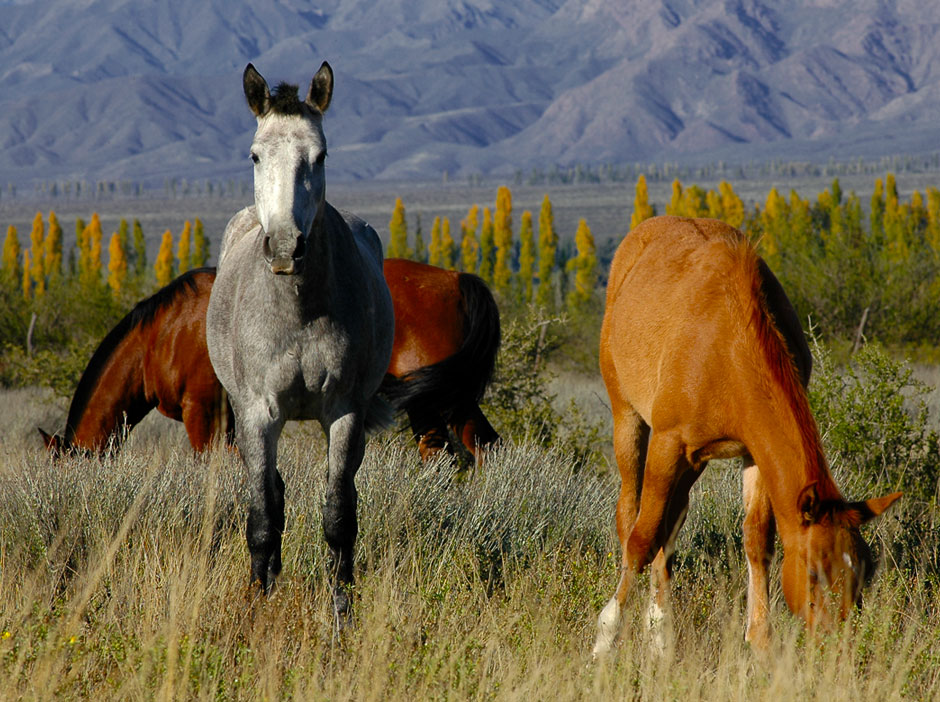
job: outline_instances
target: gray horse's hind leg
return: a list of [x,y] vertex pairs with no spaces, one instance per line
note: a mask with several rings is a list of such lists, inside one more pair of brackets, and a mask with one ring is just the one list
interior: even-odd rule
[[246,533],[251,562],[251,583],[257,581],[265,594],[270,594],[281,569],[281,541],[285,523],[284,512],[284,483],[276,467],[277,443],[283,425],[274,423],[260,424],[247,421],[238,423],[238,445],[248,470],[250,495]]
[[353,566],[354,546],[358,531],[357,510],[357,492],[355,484],[355,474],[364,456],[365,442],[365,432],[361,415],[356,413],[350,413],[333,422],[329,429],[329,467],[323,513],[323,526],[325,538],[330,549],[332,560],[334,613],[337,627],[340,631],[349,624],[351,612],[350,587],[353,582]]

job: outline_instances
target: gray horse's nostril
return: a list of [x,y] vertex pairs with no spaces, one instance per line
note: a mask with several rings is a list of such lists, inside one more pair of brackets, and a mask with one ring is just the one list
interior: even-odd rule
[[263,244],[262,249],[263,256],[266,262],[271,263],[274,257],[273,253],[270,247],[270,236],[265,235],[263,239]]

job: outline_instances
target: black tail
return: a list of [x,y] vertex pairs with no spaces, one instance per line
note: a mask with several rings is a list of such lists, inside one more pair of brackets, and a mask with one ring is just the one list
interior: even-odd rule
[[443,416],[448,423],[460,423],[467,418],[461,415],[481,400],[492,377],[501,336],[499,311],[491,292],[482,279],[473,274],[461,273],[458,278],[464,314],[464,337],[462,345],[453,355],[437,363],[417,369],[397,379],[390,379],[383,387],[383,392],[398,410],[420,409],[422,413],[433,412]]

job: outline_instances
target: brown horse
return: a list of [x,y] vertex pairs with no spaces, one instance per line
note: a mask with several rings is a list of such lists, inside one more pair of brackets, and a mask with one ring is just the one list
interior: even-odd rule
[[[70,406],[64,436],[51,436],[40,430],[49,450],[107,450],[154,408],[171,418],[183,422],[193,449],[204,451],[224,427],[229,444],[233,440],[234,420],[209,360],[205,334],[206,308],[216,269],[204,268],[185,273],[136,307],[112,329],[96,350],[80,380]],[[500,438],[478,406],[491,377],[500,340],[499,310],[488,288],[479,277],[405,260],[387,259],[384,263],[385,277],[391,292],[396,320],[394,346],[388,373],[404,382],[387,384],[389,397],[406,412],[423,458],[429,458],[448,444],[448,426],[479,461],[482,449]]]
[[858,527],[887,509],[901,494],[847,504],[831,477],[803,386],[809,375],[809,352],[795,313],[777,281],[742,233],[717,220],[658,217],[641,223],[620,244],[611,267],[600,344],[600,364],[614,416],[614,447],[622,481],[615,519],[622,548],[621,576],[616,592],[599,616],[594,655],[606,653],[620,634],[623,605],[636,575],[653,560],[651,619],[661,620],[667,597],[676,537],[687,512],[689,491],[709,459],[745,456],[745,544],[750,572],[747,640],[757,647],[766,647],[769,635],[767,569],[772,552],[775,522],[784,547],[782,585],[790,610],[804,618],[811,630],[845,617],[859,600],[862,581],[874,571],[870,552]]

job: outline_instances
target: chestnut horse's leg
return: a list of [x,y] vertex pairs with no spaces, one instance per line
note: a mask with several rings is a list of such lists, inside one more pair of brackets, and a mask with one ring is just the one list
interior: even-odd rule
[[500,437],[480,409],[479,405],[475,403],[460,413],[466,419],[461,423],[455,423],[452,427],[455,434],[473,455],[477,465],[481,465],[483,456],[482,449],[498,441]]
[[216,432],[216,404],[201,397],[198,401],[188,398],[183,401],[182,414],[182,419],[192,448],[198,452],[203,452],[209,448]]
[[747,617],[746,641],[759,650],[767,650],[770,639],[769,606],[769,584],[768,571],[774,549],[775,521],[768,495],[758,468],[748,459],[742,475],[745,516],[743,525],[744,545],[748,566]]
[[659,651],[664,651],[666,644],[666,633],[671,631],[671,583],[676,541],[688,513],[689,492],[702,471],[690,468],[679,476],[668,505],[660,536],[663,545],[654,559],[651,568],[649,622],[654,644]]

